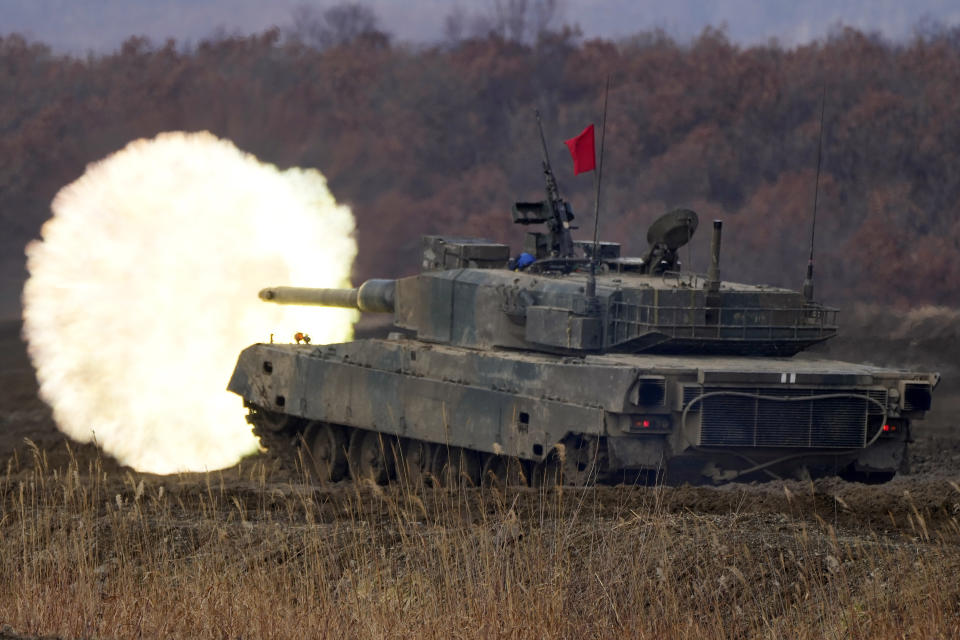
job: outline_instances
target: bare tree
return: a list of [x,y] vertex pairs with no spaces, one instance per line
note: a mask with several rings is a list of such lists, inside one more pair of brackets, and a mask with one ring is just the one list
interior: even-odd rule
[[556,28],[555,22],[560,20],[561,9],[559,0],[535,0],[532,4],[530,10],[531,15],[529,20],[530,36],[534,39],[538,38],[543,34]]
[[292,25],[284,32],[290,39],[318,49],[322,49],[346,44],[365,38],[374,41],[388,41],[387,34],[379,29],[379,21],[374,11],[364,4],[346,2],[324,9],[310,5],[299,5],[292,11]]
[[492,12],[495,25],[499,34],[508,39],[520,42],[525,40],[529,5],[528,0],[493,0]]
[[456,5],[452,11],[445,16],[444,21],[444,36],[446,40],[451,43],[455,43],[461,40],[465,36],[467,29],[468,14],[460,5]]
[[468,36],[481,38],[491,35],[518,42],[533,42],[543,34],[553,30],[562,13],[560,0],[489,0],[488,9],[469,14],[458,5],[445,19],[445,35],[448,41],[456,41]]
[[357,3],[344,3],[332,7],[324,12],[324,18],[328,28],[333,45],[345,44],[365,35],[379,32],[378,20],[374,12],[367,6]]
[[284,29],[284,35],[289,39],[314,48],[323,48],[326,44],[326,30],[321,10],[317,6],[299,5],[292,10],[292,24]]

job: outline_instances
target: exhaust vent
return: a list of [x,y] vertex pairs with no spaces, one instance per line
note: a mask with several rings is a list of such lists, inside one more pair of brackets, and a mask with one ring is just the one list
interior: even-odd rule
[[661,377],[643,377],[638,379],[633,388],[631,395],[631,402],[637,406],[648,407],[660,407],[665,406],[666,393],[665,392],[665,379]]
[[905,383],[902,394],[904,411],[926,411],[931,408],[932,398],[931,386],[927,383]]

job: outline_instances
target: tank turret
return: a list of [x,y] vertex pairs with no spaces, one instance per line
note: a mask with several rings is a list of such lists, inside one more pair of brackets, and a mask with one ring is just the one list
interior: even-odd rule
[[[277,287],[261,290],[260,299],[283,304],[305,304],[354,308],[367,312],[393,313],[396,326],[415,332],[418,339],[471,348],[510,348],[558,353],[665,353],[738,354],[755,356],[790,355],[835,335],[837,311],[807,300],[799,292],[767,286],[723,283],[719,280],[720,220],[714,223],[710,273],[706,276],[680,271],[679,251],[692,237],[699,223],[696,212],[680,208],[656,219],[647,233],[649,248],[641,258],[621,257],[616,243],[601,243],[595,260],[591,255],[592,243],[578,243],[579,255],[543,257],[522,268],[509,269],[509,247],[485,240],[432,236],[424,238],[422,274],[397,280],[369,280],[356,289],[317,289]],[[586,294],[592,263],[596,272],[593,299]]]

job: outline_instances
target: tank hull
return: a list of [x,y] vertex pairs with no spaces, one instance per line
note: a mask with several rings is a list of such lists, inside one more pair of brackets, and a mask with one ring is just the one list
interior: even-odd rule
[[379,433],[399,451],[412,442],[465,452],[478,468],[487,468],[492,458],[517,461],[525,470],[567,467],[567,484],[629,479],[639,473],[664,473],[672,481],[721,481],[761,475],[844,473],[885,480],[904,464],[911,419],[923,416],[935,376],[826,360],[636,354],[609,354],[572,357],[510,350],[475,350],[408,339],[366,339],[335,345],[256,344],[242,351],[228,389],[241,396],[254,414],[287,417],[277,429],[286,439],[310,443],[317,425],[334,425],[344,449],[359,448],[356,433]]

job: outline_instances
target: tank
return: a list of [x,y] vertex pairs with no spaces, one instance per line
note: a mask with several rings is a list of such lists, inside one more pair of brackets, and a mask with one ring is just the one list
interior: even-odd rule
[[678,253],[699,228],[698,214],[684,208],[665,213],[648,228],[648,249],[639,257],[621,256],[619,243],[572,240],[573,209],[559,194],[544,148],[545,201],[515,203],[513,221],[525,229],[522,252],[514,257],[508,245],[481,239],[446,236],[424,236],[418,275],[366,281],[356,289],[265,288],[259,298],[270,303],[336,306],[389,315],[396,330],[387,337],[359,339],[340,344],[254,344],[242,352],[227,388],[243,398],[254,430],[268,450],[289,464],[301,459],[319,484],[346,481],[520,485],[615,483],[655,479],[671,482],[719,482],[742,479],[835,475],[866,482],[884,482],[905,466],[913,423],[929,409],[939,375],[821,359],[795,358],[796,353],[836,336],[838,312],[813,300],[812,262],[802,291],[720,281],[721,221],[713,221],[710,270],[705,276],[683,270]]

